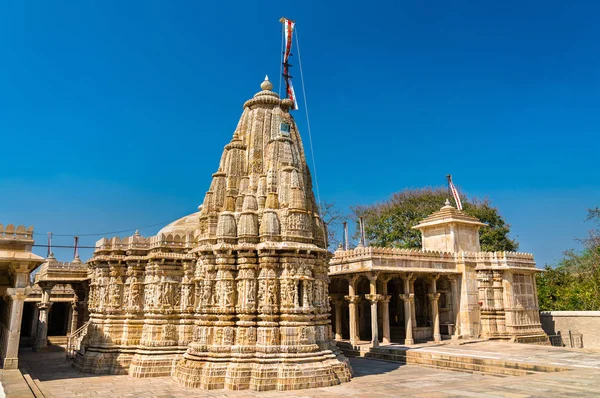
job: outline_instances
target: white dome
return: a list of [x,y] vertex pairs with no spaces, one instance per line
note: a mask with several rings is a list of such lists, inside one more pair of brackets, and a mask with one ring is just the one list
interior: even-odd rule
[[185,234],[199,230],[199,219],[200,211],[193,213],[176,220],[164,227],[159,231],[157,235],[161,234]]

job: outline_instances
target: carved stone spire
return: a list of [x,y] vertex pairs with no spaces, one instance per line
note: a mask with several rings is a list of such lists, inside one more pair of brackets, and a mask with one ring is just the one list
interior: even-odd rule
[[[173,377],[181,384],[194,387],[238,389],[243,388],[288,390],[306,387],[297,381],[311,379],[310,386],[323,387],[349,380],[350,374],[346,359],[330,348],[328,292],[328,256],[323,225],[317,211],[310,175],[298,129],[289,111],[293,102],[288,99],[281,100],[266,76],[259,92],[247,101],[231,142],[226,145],[217,171],[206,194],[199,218],[200,233],[196,252],[199,257],[195,274],[200,276],[197,288],[201,293],[196,311],[195,336],[183,358],[177,364]],[[219,353],[219,361],[211,360],[213,353]],[[244,353],[245,363],[239,362],[239,353]],[[272,378],[256,377],[262,374],[273,374]],[[231,375],[226,378],[220,377],[226,372]]]
[[[218,170],[213,176],[213,180],[205,198],[200,217],[201,241],[207,243],[214,242],[218,233],[221,238],[227,224],[227,237],[239,239],[241,230],[246,238],[252,231],[269,231],[269,236],[278,228],[274,228],[275,223],[281,226],[282,241],[296,242],[315,245],[320,248],[325,248],[324,236],[312,188],[312,183],[301,140],[295,121],[289,112],[290,107],[289,100],[282,100],[271,90],[273,86],[267,76],[260,86],[262,90],[244,104],[244,110],[230,143],[225,146]],[[238,222],[237,231],[233,236],[233,217]],[[211,220],[218,220],[217,229],[210,228]],[[244,203],[253,203],[253,209],[244,209]],[[265,210],[272,214],[263,218]],[[221,217],[221,212],[229,212],[225,217]],[[263,222],[269,223],[269,227],[262,227]],[[236,205],[230,206],[234,196]]]

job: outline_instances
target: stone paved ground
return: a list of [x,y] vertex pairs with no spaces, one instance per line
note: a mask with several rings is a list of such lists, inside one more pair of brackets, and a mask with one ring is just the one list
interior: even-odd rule
[[491,343],[478,343],[469,345],[428,347],[422,349],[447,351],[452,349],[456,354],[495,357],[508,357],[531,362],[550,362],[560,365],[576,366],[575,370],[557,373],[545,373],[528,376],[499,378],[492,376],[459,372],[365,359],[350,359],[356,375],[351,382],[339,386],[282,393],[275,392],[257,393],[246,391],[208,391],[184,388],[176,384],[170,377],[138,379],[127,376],[98,376],[81,374],[71,369],[62,352],[52,352],[34,353],[25,351],[20,354],[22,367],[31,376],[47,397],[133,397],[137,398],[152,397],[271,397],[276,396],[297,397],[396,397],[400,396],[423,397],[582,397],[600,397],[600,353],[585,352],[562,349],[513,344]]

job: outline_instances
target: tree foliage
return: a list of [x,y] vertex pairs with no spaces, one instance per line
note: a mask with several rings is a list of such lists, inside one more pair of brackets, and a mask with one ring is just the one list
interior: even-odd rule
[[[352,210],[356,218],[363,216],[365,220],[365,235],[370,244],[378,246],[405,248],[421,248],[421,235],[419,231],[412,228],[425,218],[442,207],[449,195],[445,188],[424,188],[422,189],[408,189],[395,193],[386,201],[366,206],[355,206]],[[465,213],[478,218],[489,226],[480,229],[480,238],[482,250],[487,251],[517,251],[518,243],[509,237],[510,227],[499,213],[497,208],[493,207],[489,200],[481,200],[460,195]]]
[[564,253],[563,257],[555,267],[545,266],[545,272],[538,274],[537,278],[538,296],[541,310],[546,311],[600,311],[600,208],[589,209],[587,221],[594,222],[594,227],[589,233],[589,238],[579,239],[584,249],[580,251],[570,250]]

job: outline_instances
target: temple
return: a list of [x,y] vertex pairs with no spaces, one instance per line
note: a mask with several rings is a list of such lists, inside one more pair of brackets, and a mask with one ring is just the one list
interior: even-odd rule
[[[40,350],[60,337],[67,341],[67,356],[78,371],[97,374],[128,374],[135,377],[171,376],[183,386],[210,389],[292,390],[336,385],[351,379],[351,367],[339,348],[353,350],[359,345],[376,348],[380,345],[412,346],[419,343],[483,339],[547,345],[548,338],[541,328],[535,279],[536,268],[532,254],[480,251],[479,230],[488,226],[448,203],[413,227],[422,233],[422,249],[372,248],[363,239],[357,248],[341,247],[332,255],[327,249],[327,232],[318,210],[299,132],[291,113],[292,100],[278,98],[267,78],[261,85],[261,90],[244,104],[242,116],[222,155],[199,210],[166,226],[154,237],[133,236],[98,240],[92,258],[84,264],[78,257],[69,263],[58,262],[51,253],[45,259],[32,253],[33,227],[0,226],[0,285],[4,300],[0,300],[0,353],[5,369],[18,367],[18,344]],[[39,270],[32,281],[30,273]]]
[[460,339],[478,338],[507,340],[514,342],[548,344],[548,338],[541,328],[535,279],[535,274],[538,270],[531,254],[507,252],[484,252],[480,251],[479,230],[485,224],[446,203],[442,208],[414,227],[422,232],[422,250],[372,247],[360,247],[350,250],[338,249],[330,263],[329,274],[331,279],[330,292],[334,305],[333,318],[335,339],[355,345],[364,342],[370,342],[374,348],[381,344],[397,343],[408,345],[429,341],[440,342],[443,338]]
[[18,369],[18,354],[25,299],[31,290],[30,273],[44,262],[43,258],[32,253],[32,247],[34,243],[33,234],[33,226],[26,228],[21,225],[16,227],[10,224],[5,227],[0,223],[0,288],[3,300],[0,300],[0,356],[3,369]]
[[288,390],[335,385],[350,380],[351,371],[347,360],[338,350],[332,339],[329,315],[328,280],[328,255],[325,228],[320,218],[298,129],[290,113],[292,100],[278,98],[267,78],[261,85],[261,91],[245,103],[243,113],[231,140],[226,146],[200,210],[169,225],[151,239],[136,235],[122,239],[101,240],[89,262],[91,279],[88,305],[90,320],[83,352],[76,354],[75,367],[83,372],[120,374],[125,373],[140,377],[172,375],[182,385],[210,389]]

